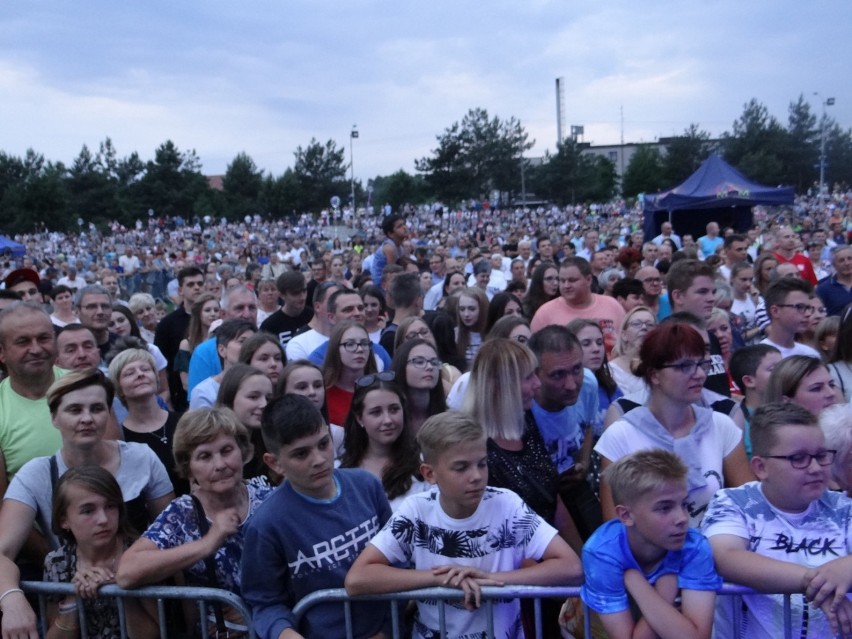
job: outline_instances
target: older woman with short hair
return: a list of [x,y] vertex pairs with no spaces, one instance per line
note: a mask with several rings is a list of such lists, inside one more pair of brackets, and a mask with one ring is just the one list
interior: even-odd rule
[[830,477],[829,482],[832,489],[841,490],[852,496],[852,404],[839,404],[826,409],[819,415],[819,423],[825,437],[825,449],[836,451],[835,457],[830,469]]
[[[240,570],[244,531],[247,522],[271,491],[269,486],[243,481],[243,463],[253,454],[248,432],[229,408],[203,408],[186,413],[178,423],[173,450],[179,474],[190,482],[193,488],[192,495],[184,495],[172,501],[143,534],[124,554],[118,568],[116,582],[125,589],[162,581],[182,572],[188,585],[218,587],[240,595]],[[232,630],[245,630],[237,615],[228,609],[225,614],[227,627]],[[208,569],[213,569],[217,582],[210,583]],[[208,625],[215,623],[213,619],[208,619]]]

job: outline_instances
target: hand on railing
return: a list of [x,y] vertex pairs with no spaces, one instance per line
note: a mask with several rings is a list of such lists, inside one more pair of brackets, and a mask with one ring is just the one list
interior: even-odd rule
[[490,574],[476,568],[463,566],[441,566],[432,568],[432,574],[439,577],[444,576],[443,584],[449,587],[460,588],[464,593],[464,605],[467,610],[476,610],[481,604],[481,586],[504,586],[503,582],[491,578]]

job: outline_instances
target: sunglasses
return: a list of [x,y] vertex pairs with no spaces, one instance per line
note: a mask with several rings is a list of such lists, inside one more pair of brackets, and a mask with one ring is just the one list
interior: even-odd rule
[[383,371],[383,372],[365,375],[359,378],[355,381],[355,385],[359,387],[367,387],[377,382],[389,382],[395,380],[395,373],[392,371]]

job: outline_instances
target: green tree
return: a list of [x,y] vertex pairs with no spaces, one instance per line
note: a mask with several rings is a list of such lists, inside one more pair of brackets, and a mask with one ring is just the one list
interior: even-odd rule
[[182,216],[192,216],[195,202],[209,187],[206,179],[200,172],[200,161],[194,150],[182,153],[170,139],[156,149],[154,161],[147,161],[145,174],[140,181],[140,198],[136,200],[144,202],[144,209],[131,212],[135,217],[139,217],[149,208],[153,209],[157,215]]
[[260,196],[263,209],[275,218],[294,217],[302,211],[298,208],[299,203],[303,201],[299,179],[292,168],[287,168],[283,175],[276,179],[270,175],[264,178]]
[[114,219],[122,217],[118,199],[119,189],[118,181],[110,172],[110,164],[114,161],[114,157],[103,157],[104,144],[98,153],[93,155],[85,144],[69,169],[67,184],[69,195],[69,208],[73,214],[95,224],[108,222]]
[[671,138],[666,145],[666,152],[662,159],[663,165],[663,188],[673,187],[680,183],[693,174],[709,156],[712,150],[709,133],[699,129],[698,125],[693,123],[679,136]]
[[524,152],[532,147],[535,142],[530,140],[520,121],[513,117],[503,121],[498,117],[490,118],[485,109],[477,108],[469,111],[460,122],[456,122],[437,137],[438,144],[430,156],[414,161],[417,171],[424,174],[428,185],[439,199],[451,201],[472,197],[484,198],[493,190],[512,193],[520,187],[520,163]]
[[622,184],[622,192],[625,197],[634,197],[641,193],[654,193],[659,191],[665,186],[664,179],[663,157],[656,147],[651,145],[640,145],[632,156],[624,173]]
[[816,116],[811,112],[810,105],[805,101],[804,96],[800,94],[798,101],[790,103],[788,113],[787,140],[786,148],[782,157],[785,168],[784,183],[795,186],[799,192],[805,191],[818,176],[818,168],[820,148],[820,139]]
[[252,214],[260,209],[260,196],[263,185],[263,173],[256,166],[252,158],[242,151],[229,164],[223,179],[223,192],[227,217],[244,217],[247,213]]
[[295,161],[292,171],[298,181],[299,189],[288,188],[297,199],[291,205],[301,211],[315,211],[328,206],[331,197],[336,194],[344,200],[345,196],[350,190],[349,183],[345,180],[348,165],[344,162],[345,150],[330,139],[323,145],[313,138],[306,148],[299,146],[294,153]]
[[30,232],[45,226],[52,229],[67,229],[72,226],[67,206],[68,195],[65,183],[67,172],[63,164],[44,161],[44,156],[29,148],[23,158],[15,158],[3,154],[0,159],[0,217],[3,221],[4,229],[11,233],[20,232]]
[[838,124],[829,118],[825,124],[826,146],[826,158],[825,181],[830,191],[835,184],[843,184],[847,189],[852,182],[852,129],[843,130]]
[[426,185],[423,176],[413,176],[401,169],[388,176],[377,176],[372,182],[373,193],[371,198],[374,206],[379,207],[390,204],[394,211],[399,211],[405,203],[421,203],[427,200],[424,193]]
[[751,179],[769,185],[781,184],[785,179],[784,158],[787,148],[787,132],[775,117],[770,115],[767,108],[753,98],[744,108],[743,114],[733,125],[732,132],[723,134],[722,145],[725,159]]
[[557,146],[557,153],[553,155],[546,153],[543,163],[529,171],[530,178],[529,183],[530,189],[537,195],[562,205],[586,201],[600,201],[609,199],[614,193],[617,182],[617,178],[614,164],[606,157],[584,152],[584,147],[570,139]]

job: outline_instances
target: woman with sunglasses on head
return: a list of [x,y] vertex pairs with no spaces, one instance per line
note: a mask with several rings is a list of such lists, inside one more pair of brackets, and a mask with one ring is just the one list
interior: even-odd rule
[[610,371],[616,383],[624,394],[628,394],[643,390],[645,383],[643,379],[635,374],[634,370],[642,342],[645,337],[657,324],[656,316],[650,308],[643,306],[637,306],[627,313],[621,325],[612,354],[613,358],[609,362]]
[[344,451],[341,461],[341,468],[360,468],[369,472],[381,480],[393,510],[409,495],[426,490],[429,486],[419,475],[420,456],[412,433],[407,423],[405,407],[406,402],[404,393],[394,381],[394,372],[386,371],[381,373],[367,375],[357,381],[351,409],[344,427]]
[[376,373],[377,367],[373,355],[372,342],[363,326],[352,320],[344,320],[336,324],[331,334],[322,369],[326,392],[326,404],[330,424],[343,425],[349,413],[357,379],[369,373]]
[[[707,357],[704,339],[694,327],[675,322],[667,322],[649,332],[642,343],[636,373],[644,378],[650,392],[647,404],[628,411],[604,431],[594,449],[600,455],[603,470],[623,456],[642,449],[659,448],[678,454],[690,470],[687,477],[688,491],[687,504],[691,527],[698,527],[711,497],[718,488],[736,486],[754,479],[748,464],[742,440],[742,430],[726,415],[698,405],[702,398],[703,386],[712,364]],[[604,520],[615,518],[616,514],[609,486],[604,478],[599,487]]]
[[441,378],[442,363],[439,358],[434,344],[425,339],[417,338],[403,342],[395,352],[392,367],[397,384],[406,399],[407,411],[410,431],[416,435],[423,423],[430,417],[447,409]]

